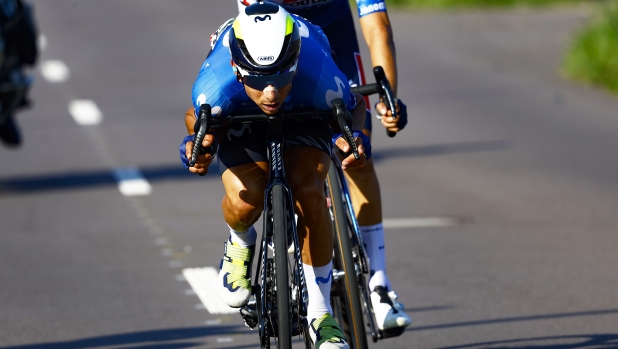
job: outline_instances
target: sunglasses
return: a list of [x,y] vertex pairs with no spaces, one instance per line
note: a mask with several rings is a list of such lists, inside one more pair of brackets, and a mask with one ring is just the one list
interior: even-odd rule
[[287,85],[292,82],[295,75],[295,71],[289,71],[284,73],[273,75],[247,75],[241,76],[241,82],[245,85],[257,90],[262,90],[269,85],[273,85],[277,88],[281,88]]

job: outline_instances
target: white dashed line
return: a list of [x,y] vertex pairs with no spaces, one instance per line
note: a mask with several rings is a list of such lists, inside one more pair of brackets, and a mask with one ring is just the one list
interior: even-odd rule
[[103,116],[100,110],[97,106],[94,101],[88,100],[75,100],[70,102],[69,107],[69,111],[72,117],[73,117],[77,124],[86,126],[87,125],[95,125],[99,124],[102,120]]
[[116,179],[118,183],[118,187],[121,193],[126,196],[136,196],[147,195],[151,194],[152,190],[151,186],[148,182],[141,174],[138,169],[134,168],[118,168],[113,171],[113,174]]
[[66,82],[70,76],[70,72],[68,68],[65,63],[59,60],[48,60],[46,61],[42,61],[40,65],[41,74],[48,82],[53,83],[59,83]]
[[220,338],[217,338],[217,342],[220,343],[228,343],[233,341],[233,339],[229,337],[224,337]]
[[206,308],[211,314],[233,314],[238,312],[238,309],[232,308],[223,302],[214,286],[216,285],[218,274],[218,270],[212,267],[206,267],[202,268],[184,268],[182,273]]
[[424,217],[422,218],[388,218],[383,220],[383,224],[384,228],[394,229],[401,228],[413,228],[436,227],[443,227],[461,225],[461,219],[449,217]]

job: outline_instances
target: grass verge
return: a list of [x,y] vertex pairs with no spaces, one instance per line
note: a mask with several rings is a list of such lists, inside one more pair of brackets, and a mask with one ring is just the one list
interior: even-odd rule
[[605,87],[614,92],[618,92],[618,0],[613,0],[604,4],[585,29],[576,35],[565,57],[562,69],[564,74],[569,78],[586,83]]

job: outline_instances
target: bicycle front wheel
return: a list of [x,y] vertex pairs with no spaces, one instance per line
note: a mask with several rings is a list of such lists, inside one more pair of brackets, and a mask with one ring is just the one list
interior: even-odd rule
[[345,207],[342,196],[342,191],[337,170],[334,164],[331,164],[327,178],[333,214],[333,222],[336,248],[334,264],[336,268],[344,272],[343,278],[337,281],[340,299],[334,302],[335,306],[334,312],[337,312],[343,323],[344,330],[350,346],[355,349],[368,349],[366,333],[364,324],[362,302],[361,300],[354,258],[352,253],[351,234]]
[[286,214],[287,194],[284,188],[280,185],[275,185],[272,189],[272,199],[273,207],[272,211],[274,252],[277,307],[277,322],[278,336],[277,341],[279,349],[291,349],[292,345],[292,340],[290,324],[290,298],[288,268],[288,260],[287,251],[288,247],[287,238],[287,218]]

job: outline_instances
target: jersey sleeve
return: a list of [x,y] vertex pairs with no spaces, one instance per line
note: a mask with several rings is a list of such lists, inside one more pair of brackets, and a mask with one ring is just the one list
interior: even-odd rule
[[386,12],[386,5],[384,0],[357,0],[358,13],[360,18],[367,15],[378,12]]
[[248,98],[241,83],[238,82],[230,64],[230,54],[227,45],[227,36],[229,32],[229,26],[223,25],[211,38],[211,44],[212,48],[205,60],[199,72],[192,89],[192,103],[197,111],[200,105],[206,103],[210,105],[212,109],[212,114],[214,117],[233,114],[236,110],[235,106],[246,102]]

